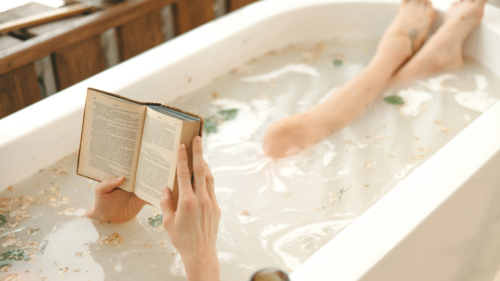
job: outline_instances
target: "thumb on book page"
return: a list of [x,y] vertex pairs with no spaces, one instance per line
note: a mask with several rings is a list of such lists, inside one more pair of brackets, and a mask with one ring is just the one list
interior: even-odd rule
[[97,194],[104,194],[109,193],[115,189],[115,188],[120,186],[124,182],[125,178],[126,177],[111,177],[96,185],[96,190],[95,190]]

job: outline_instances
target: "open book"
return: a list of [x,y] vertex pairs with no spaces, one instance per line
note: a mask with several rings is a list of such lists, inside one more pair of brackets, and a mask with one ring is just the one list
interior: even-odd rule
[[162,194],[162,189],[166,186],[172,190],[174,203],[176,207],[178,196],[177,179],[176,175],[177,153],[180,144],[185,144],[188,154],[190,170],[192,174],[192,153],[191,144],[194,137],[202,135],[203,123],[202,117],[179,109],[156,103],[144,103],[135,101],[116,95],[95,89],[89,88],[87,92],[77,170],[77,174],[97,181],[101,181],[113,176],[117,177],[124,176],[126,181],[119,187],[126,191],[135,193],[138,197],[155,206],[159,207]]

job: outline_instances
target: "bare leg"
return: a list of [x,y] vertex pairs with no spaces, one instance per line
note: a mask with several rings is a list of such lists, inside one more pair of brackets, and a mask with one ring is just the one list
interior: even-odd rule
[[398,15],[389,27],[380,42],[374,57],[366,68],[356,77],[344,85],[324,102],[309,111],[282,119],[274,124],[268,129],[264,141],[264,152],[272,157],[278,158],[294,153],[311,145],[335,131],[339,130],[361,114],[375,98],[383,92],[400,66],[420,48],[425,40],[434,17],[434,11],[431,4],[428,0],[403,0]]
[[463,65],[462,50],[463,43],[469,34],[479,23],[482,17],[484,6],[487,0],[464,0],[454,3],[446,15],[444,24],[438,30],[414,57],[404,65],[394,78],[395,81],[405,80],[415,78],[419,76],[426,75],[439,71],[458,68]]

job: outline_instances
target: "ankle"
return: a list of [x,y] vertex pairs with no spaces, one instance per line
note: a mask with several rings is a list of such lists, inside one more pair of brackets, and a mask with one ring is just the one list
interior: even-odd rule
[[304,113],[303,120],[307,120],[308,126],[305,127],[310,138],[315,139],[320,139],[330,134],[334,130],[336,118],[335,117],[335,113],[332,113],[333,107],[332,109],[328,102],[324,102],[316,107]]

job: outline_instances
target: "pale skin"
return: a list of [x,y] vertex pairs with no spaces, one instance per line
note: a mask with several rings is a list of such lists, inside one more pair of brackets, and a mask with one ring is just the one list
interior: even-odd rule
[[[193,164],[194,184],[191,183],[191,178],[188,166],[188,159],[186,148],[183,144],[179,147],[177,163],[177,176],[179,188],[179,199],[176,211],[173,206],[172,194],[169,188],[165,187],[162,194],[161,207],[163,215],[163,225],[167,232],[173,245],[177,249],[183,260],[189,281],[219,281],[219,263],[216,250],[216,245],[219,221],[221,213],[215,196],[214,185],[214,178],[207,163],[203,158],[202,139],[198,136],[193,139]],[[124,191],[118,188],[123,182],[124,178],[110,178],[96,185],[95,191],[96,197],[94,207],[86,213],[87,217],[98,221],[120,223],[132,220],[147,203],[132,193]]]
[[163,226],[167,231],[172,243],[182,256],[188,278],[191,281],[199,280],[214,281],[219,281],[219,263],[216,250],[216,245],[219,221],[221,212],[216,199],[214,188],[214,179],[208,165],[203,158],[203,150],[200,136],[193,139],[193,157],[194,191],[191,182],[187,161],[188,157],[184,144],[179,148],[177,174],[179,185],[179,199],[176,213],[173,203],[171,191],[166,187],[163,191],[161,206],[163,217]]
[[147,203],[138,197],[133,193],[119,189],[119,186],[124,183],[125,177],[113,177],[105,180],[96,185],[95,190],[95,200],[94,207],[86,212],[86,216],[94,220],[102,222],[106,222],[121,223],[129,221],[136,217],[136,216]]
[[366,68],[357,76],[342,86],[325,101],[314,108],[308,111],[282,119],[270,126],[266,133],[263,146],[265,153],[274,158],[280,158],[295,153],[316,143],[324,137],[341,129],[361,115],[372,102],[383,93],[390,83],[411,79],[439,71],[458,68],[463,65],[462,52],[462,45],[467,36],[479,23],[482,17],[485,0],[463,0],[454,4],[447,13],[445,22],[426,44],[422,47],[425,41],[434,17],[434,11],[431,4],[428,0],[404,0],[401,4],[398,14],[386,31],[379,44],[375,55]]

